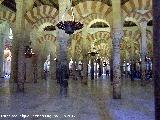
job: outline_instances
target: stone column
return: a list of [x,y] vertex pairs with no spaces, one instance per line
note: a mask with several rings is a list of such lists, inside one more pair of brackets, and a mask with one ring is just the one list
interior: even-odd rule
[[100,78],[103,72],[102,67],[102,62],[100,57],[98,60],[99,67],[98,70],[98,75]]
[[97,78],[97,61],[95,59],[95,78]]
[[35,56],[34,54],[32,58],[33,72],[33,82],[36,83],[37,83],[38,77],[38,64],[37,66],[38,62],[38,53],[35,51],[34,50]]
[[123,34],[122,28],[122,24],[121,15],[122,17],[121,8],[121,0],[114,0],[112,1],[113,19],[113,27],[112,25],[113,29],[113,99],[120,99],[121,97],[121,79],[120,62],[120,44]]
[[160,0],[152,0],[153,4],[153,72],[154,88],[155,104],[155,120],[160,120]]
[[[25,31],[24,26],[25,28],[24,23],[25,19],[24,18],[25,8],[24,4],[24,0],[16,0],[16,10],[17,8],[16,15],[16,41],[18,44],[18,51],[15,51],[18,52],[18,74],[17,85],[17,91],[24,91],[24,83],[25,79],[24,81],[25,72],[25,68],[24,64],[25,65],[24,46],[25,42],[24,41],[25,38],[23,37],[25,36],[24,29]],[[17,54],[17,53],[14,53],[16,54]]]
[[71,43],[71,52],[73,64],[72,65],[72,73],[73,79],[77,79],[76,78],[75,74],[76,76],[76,70],[75,72],[76,68],[76,64],[75,63],[76,59],[76,55],[75,51],[76,53],[75,48],[76,44],[76,40],[73,39]]
[[69,65],[67,53],[68,53],[68,48],[67,48],[69,44],[68,45],[69,39],[69,35],[68,35],[61,30],[57,31],[59,32],[58,35],[58,44],[59,48],[58,53],[58,70],[59,68],[58,72],[59,71],[58,73],[60,78],[59,77],[60,86],[65,88],[69,86],[68,85],[67,79],[69,79]]
[[39,81],[40,80],[41,80],[45,78],[44,73],[44,64],[46,60],[46,56],[45,58],[41,53],[39,53],[37,63],[38,72],[38,76],[37,76]]
[[3,66],[3,60],[4,50],[3,46],[4,48],[3,43],[3,35],[4,34],[0,33],[0,77],[4,77]]
[[76,62],[75,64],[76,60],[77,59],[73,58],[73,62],[72,67],[73,65],[72,72],[73,78],[75,81],[77,76],[76,75]]
[[83,73],[82,71],[83,75],[82,83],[87,84],[88,78],[88,54],[86,49],[83,49],[83,57],[82,64],[83,62],[82,66],[83,65],[82,69],[83,67]]
[[26,80],[24,81],[29,82],[33,82],[33,76],[34,78],[33,73],[33,68],[32,59],[30,58],[26,58],[25,61],[25,74],[26,78],[25,76]]
[[83,64],[82,69],[83,67],[82,76],[83,76],[82,83],[86,85],[87,85],[88,77],[88,62],[89,64],[88,55],[88,49],[89,45],[88,47],[89,44],[87,39],[86,39],[88,34],[86,30],[88,28],[84,27],[82,30],[82,34],[83,38],[82,43],[82,53],[83,57],[82,64],[83,62],[82,66]]
[[135,71],[134,67],[135,65],[135,52],[134,54],[135,51],[134,46],[135,48],[134,44],[134,40],[133,37],[134,37],[132,33],[131,40],[131,81],[134,81],[134,77]]
[[140,22],[141,36],[141,74],[142,72],[141,80],[141,84],[142,86],[145,85],[146,75],[146,63],[145,59],[147,55],[147,40],[146,31],[147,25],[147,21],[143,20]]
[[[24,58],[25,60],[25,73],[26,77],[25,75],[26,81],[27,82],[33,82],[34,80],[33,78],[34,76],[33,72],[34,74],[33,69],[34,71],[33,67],[34,67],[32,60],[34,56],[30,57],[32,58]],[[25,28],[24,42],[23,49],[24,47],[24,46],[28,46],[33,47],[33,44],[30,43],[30,32],[31,30],[29,25],[28,24],[26,30]]]
[[[58,63],[58,76],[60,77],[58,77],[61,89],[60,88],[60,93],[62,93],[64,89],[68,87],[69,72],[69,68],[68,53],[68,47],[71,41],[70,42],[70,38],[69,35],[64,32],[66,31],[61,30],[57,30],[57,39],[58,39],[57,43],[58,49],[57,54],[58,52],[57,56],[58,60],[57,65]],[[71,4],[70,1],[58,0],[59,6],[59,21],[63,20],[67,20],[68,19],[66,14],[64,14],[68,11],[65,11],[69,8],[67,7],[71,7],[68,5]]]
[[96,56],[91,56],[91,64],[90,62],[91,68],[90,72],[91,78],[92,81],[94,78],[94,57]]
[[116,99],[120,99],[121,97],[121,77],[120,62],[121,62],[120,57],[120,41],[122,37],[122,33],[120,32],[117,32],[113,33],[113,98]]
[[56,66],[55,53],[51,52],[50,55],[50,70],[51,78],[52,80],[56,80]]
[[11,66],[11,81],[17,83],[18,77],[18,42],[16,38],[17,38],[15,33],[14,36],[12,43],[12,47],[11,51],[12,55]]
[[113,80],[113,51],[111,51],[111,57],[109,62],[110,66],[110,76],[111,86],[113,83],[112,84]]
[[128,59],[127,58],[127,50],[124,50],[125,54],[125,77],[127,78],[128,77],[127,68]]

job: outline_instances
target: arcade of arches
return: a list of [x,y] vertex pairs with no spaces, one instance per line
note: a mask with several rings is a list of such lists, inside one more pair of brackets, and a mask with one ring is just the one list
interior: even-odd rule
[[[0,90],[0,114],[19,114],[17,117],[22,117],[21,114],[28,114],[27,120],[34,119],[34,114],[53,114],[59,114],[59,119],[92,120],[155,120],[160,120],[160,47],[160,28],[159,24],[160,12],[160,0],[0,0]],[[83,23],[83,28],[74,32],[71,36],[67,34],[56,26],[58,22],[66,20],[73,20]],[[27,56],[27,50],[30,50],[32,56]],[[67,117],[63,114],[71,114],[74,116]],[[40,116],[39,119],[43,119],[44,116]],[[0,117],[6,118],[2,115]]]

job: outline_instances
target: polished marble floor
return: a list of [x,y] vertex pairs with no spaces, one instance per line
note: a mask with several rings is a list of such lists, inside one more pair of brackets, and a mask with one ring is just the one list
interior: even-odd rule
[[[9,84],[8,80],[1,80],[0,85],[0,119],[5,120],[24,120],[22,119],[29,120],[154,120],[154,106],[153,87],[152,83],[148,83],[145,87],[140,87],[140,81],[136,81],[132,82],[128,79],[123,78],[122,93],[122,100],[112,100],[112,87],[109,78],[103,77],[94,80],[88,80],[88,85],[83,85],[79,79],[75,81],[71,79],[69,81],[69,86],[67,91],[64,91],[67,93],[60,93],[60,89],[56,82],[56,81],[48,79],[49,80],[40,80],[37,84],[25,83],[25,93],[15,93],[16,86],[11,83]],[[4,116],[9,115],[11,116]]]

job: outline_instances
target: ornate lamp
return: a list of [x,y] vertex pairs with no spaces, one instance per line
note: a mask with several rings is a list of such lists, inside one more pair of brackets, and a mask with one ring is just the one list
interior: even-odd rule
[[[28,45],[26,46],[25,47],[25,51],[24,55],[25,53],[25,58],[31,58],[35,53],[32,52],[32,48]],[[31,45],[31,42],[30,43]]]
[[83,28],[83,24],[79,22],[77,22],[73,20],[74,21],[60,21],[56,26],[60,29],[64,30],[65,32],[66,33],[70,35],[74,33],[74,31],[78,30]]
[[[77,22],[74,20],[74,16],[73,9],[71,6],[72,14],[73,19],[68,21],[60,21],[56,26],[60,29],[64,30],[65,32],[66,33],[70,35],[74,33],[74,31],[78,30],[83,28],[83,24],[79,22]],[[63,14],[63,16],[62,19],[64,16]]]
[[88,54],[92,55],[90,56],[94,56],[99,53],[97,52],[88,52]]
[[87,53],[91,55],[92,56],[96,56],[94,55],[98,54],[98,51],[97,53],[95,48],[94,46],[93,51]]

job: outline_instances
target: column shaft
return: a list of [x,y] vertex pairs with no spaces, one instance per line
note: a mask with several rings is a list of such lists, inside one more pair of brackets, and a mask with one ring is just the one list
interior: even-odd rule
[[37,83],[38,77],[38,53],[36,51],[35,54],[32,59],[33,69],[33,79],[34,83]]
[[121,78],[120,63],[120,42],[121,38],[118,37],[121,36],[117,34],[113,36],[116,38],[113,38],[113,98],[117,99],[121,98]]
[[60,84],[60,86],[65,88],[68,87],[68,81],[67,81],[69,78],[69,67],[68,56],[68,52],[69,40],[70,40],[68,35],[61,30],[59,30],[58,33],[58,44],[59,48],[57,54],[58,52],[58,77],[59,75],[58,79],[60,80],[58,80]]
[[113,51],[111,51],[110,66],[110,81],[113,82]]
[[83,65],[82,69],[83,68],[82,74],[83,76],[82,83],[86,85],[87,85],[88,77],[88,66],[89,62],[88,57],[88,52],[89,44],[87,38],[87,34],[88,36],[87,30],[86,32],[87,28],[85,26],[82,30],[82,37],[83,35],[82,44],[82,53],[83,57],[82,64],[83,62],[82,66]]
[[76,60],[74,57],[73,61],[73,65],[72,63],[73,69],[72,68],[73,79],[76,80],[76,76],[77,78],[76,73],[76,62],[75,64]]
[[44,64],[46,60],[44,56],[40,55],[38,57],[37,63],[38,62],[37,64],[38,68],[38,80],[40,80],[45,79],[44,70]]
[[33,73],[33,68],[32,59],[30,58],[26,58],[25,63],[26,61],[25,66],[25,73],[26,77],[24,78],[26,78],[26,82],[33,82],[33,78],[34,76],[33,75],[34,71]]
[[82,64],[83,62],[83,68],[82,66],[83,69],[83,73],[82,71],[83,75],[82,83],[87,84],[88,76],[88,57],[87,50],[85,49],[83,49],[83,59]]
[[135,62],[135,58],[134,60],[135,56],[134,53],[135,55],[134,50],[135,52],[134,45],[134,40],[132,36],[131,43],[131,81],[134,81],[135,69],[134,68]]
[[94,56],[91,56],[91,64],[90,62],[91,68],[90,72],[91,78],[92,81],[94,78]]
[[[17,84],[17,91],[24,91],[25,73],[25,60],[24,51],[24,47],[25,41],[24,43],[25,38],[24,35],[25,37],[24,29],[25,31],[24,27],[25,29],[24,23],[25,19],[24,17],[25,9],[24,4],[24,0],[16,0],[16,10],[17,8],[16,15],[16,34],[15,38],[16,37],[14,45],[14,48],[15,48],[14,53],[12,54],[15,54],[14,59],[17,60],[18,57],[18,62],[14,62],[17,64],[18,68],[18,72],[17,77],[18,75]],[[18,44],[18,46],[16,45],[15,44]],[[17,48],[16,49],[15,47],[19,47]]]
[[52,53],[50,55],[50,70],[51,78],[52,80],[56,80],[56,66],[55,55],[56,54]]
[[3,69],[3,60],[4,62],[3,57],[4,53],[3,44],[3,34],[0,33],[0,77],[3,77],[4,76]]
[[122,17],[121,10],[121,0],[114,0],[112,1],[113,17],[113,98],[116,99],[120,99],[121,97],[121,79],[120,62],[120,44],[123,34],[122,28],[121,15]]
[[145,84],[146,76],[146,59],[145,59],[147,55],[147,40],[146,31],[147,25],[147,21],[143,21],[140,23],[141,29],[141,74],[142,72],[141,81],[141,85],[144,85]]

